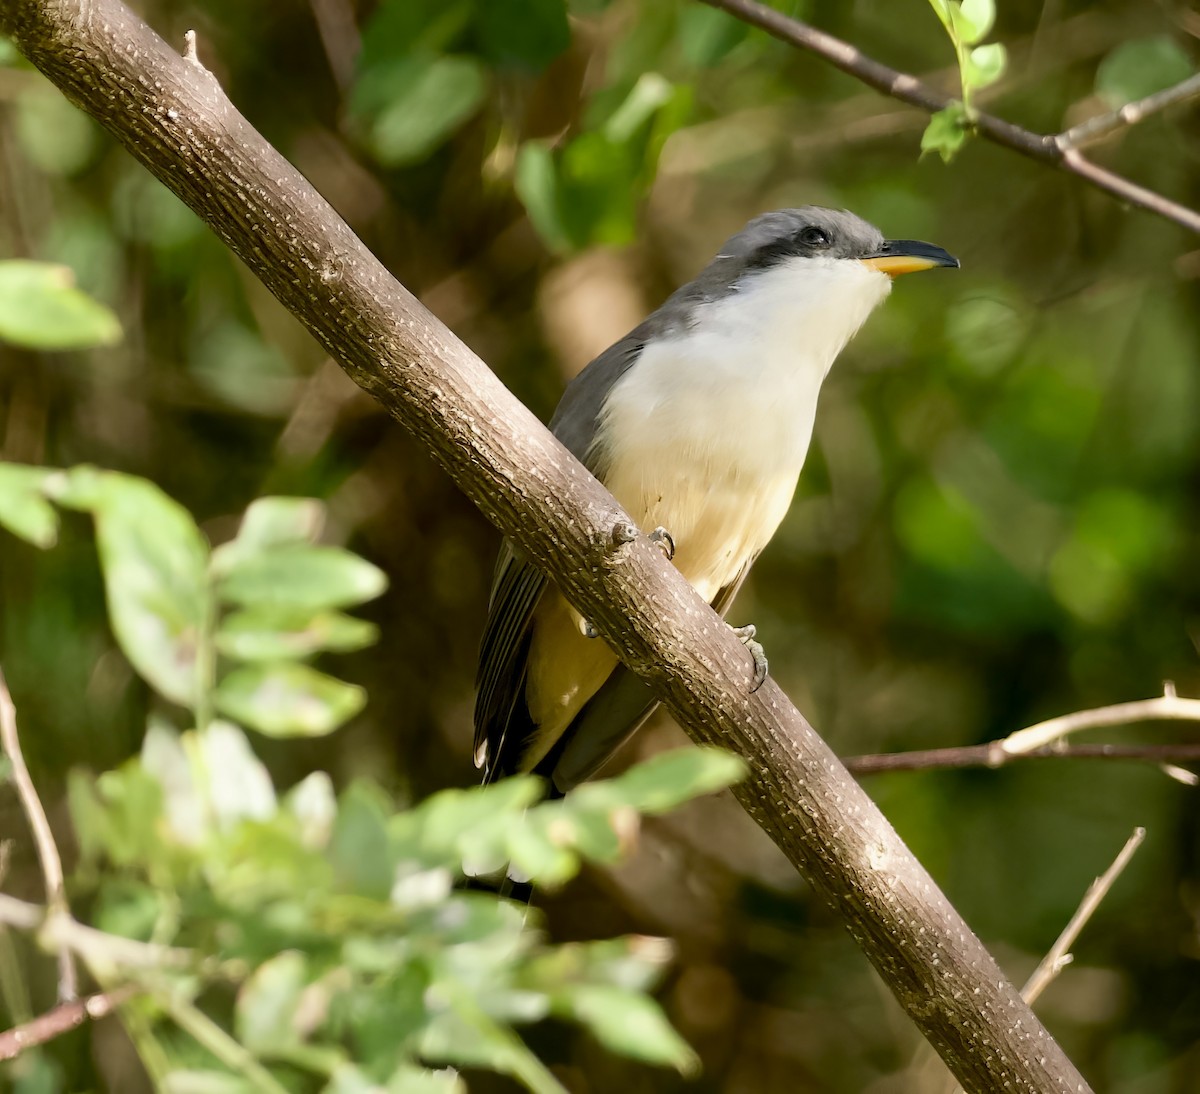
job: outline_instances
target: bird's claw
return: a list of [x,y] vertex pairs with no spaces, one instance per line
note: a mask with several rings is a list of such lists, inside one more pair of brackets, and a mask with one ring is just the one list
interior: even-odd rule
[[676,549],[675,542],[670,532],[666,529],[660,526],[648,534],[648,539],[660,548],[668,561],[673,561]]
[[735,635],[739,637],[747,648],[753,658],[754,672],[750,689],[751,694],[757,692],[766,680],[768,673],[768,661],[762,644],[755,640],[756,628],[753,624],[740,627],[732,628]]

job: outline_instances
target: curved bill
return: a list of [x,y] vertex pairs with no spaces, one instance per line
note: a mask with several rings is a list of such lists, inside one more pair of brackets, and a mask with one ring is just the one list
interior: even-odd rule
[[913,240],[887,240],[877,253],[861,258],[862,262],[892,277],[939,267],[960,267],[959,261],[942,248],[929,243]]

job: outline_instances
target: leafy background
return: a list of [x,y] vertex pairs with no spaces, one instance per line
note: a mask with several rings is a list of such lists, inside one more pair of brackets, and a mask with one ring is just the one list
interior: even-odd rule
[[[793,509],[731,614],[757,624],[779,682],[842,754],[988,741],[1050,714],[1156,694],[1165,678],[1198,695],[1200,419],[1197,362],[1200,256],[1193,236],[996,147],[968,141],[949,165],[918,151],[926,119],[717,12],[677,0],[404,0],[194,4],[148,0],[140,10],[172,42],[196,28],[203,58],[247,117],[317,185],[373,250],[527,402],[547,417],[566,378],[696,271],[743,220],[765,208],[810,202],[852,208],[895,236],[931,239],[960,256],[962,272],[905,280],[841,359],[824,391],[813,450]],[[86,462],[148,477],[197,515],[213,543],[231,538],[244,507],[260,493],[322,497],[329,507],[325,543],[352,546],[389,575],[388,591],[362,612],[381,627],[377,646],[320,663],[367,692],[367,706],[332,738],[254,744],[281,788],[320,768],[340,787],[368,774],[401,803],[470,782],[472,674],[497,536],[410,439],[358,391],[190,213],[5,48],[0,77],[0,257],[56,261],[118,316],[123,336],[100,349],[39,353],[0,342],[0,459],[62,467]],[[1199,883],[1196,793],[1149,767],[1052,762],[994,771],[872,777],[868,788],[1015,979],[1030,971],[1135,823],[1149,836],[1038,1009],[1099,1091],[1190,1091],[1200,1070]],[[554,939],[595,939],[633,931],[676,938],[680,955],[658,996],[704,1066],[696,1081],[612,1057],[588,1035],[551,1022],[532,1030],[530,1044],[572,1090],[829,1091],[931,1090],[919,1040],[843,932],[727,796],[645,823],[635,855],[618,868],[593,870],[544,904]],[[68,769],[108,769],[139,750],[152,698],[112,641],[92,536],[84,519],[69,515],[52,552],[0,536],[0,656],[19,706],[28,759],[61,828]],[[1008,45],[1008,72],[974,101],[1035,129],[1052,132],[1192,72],[1200,25],[1186,4],[1009,0],[991,37]],[[931,6],[917,0],[813,1],[780,5],[890,62],[955,88],[955,52]],[[1200,203],[1196,114],[1182,110],[1154,118],[1103,147],[1101,161],[1194,206]],[[61,1051],[69,1089],[106,1088],[121,1049],[104,1031],[73,1036]],[[642,732],[620,764],[680,743],[681,733],[662,717]],[[9,868],[9,890],[37,894],[36,865],[20,853]],[[1105,739],[1179,739],[1189,729],[1140,727]],[[22,831],[14,797],[0,797],[0,832]],[[52,970],[39,964],[34,999],[50,1003]]]

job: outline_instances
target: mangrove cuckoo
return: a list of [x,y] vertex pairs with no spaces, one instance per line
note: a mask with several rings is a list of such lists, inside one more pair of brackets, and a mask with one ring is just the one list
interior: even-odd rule
[[[938,246],[910,240],[886,240],[876,228],[847,212],[809,206],[760,214],[727,242],[711,263],[626,336],[599,355],[568,385],[549,426],[555,435],[603,483],[640,528],[651,529],[683,575],[723,616],[754,561],[772,537],[790,504],[811,439],[820,387],[838,354],[892,287],[895,275],[937,267],[958,267],[957,260]],[[506,540],[499,556],[478,667],[474,756],[486,782],[519,771],[544,775],[557,796],[593,774],[648,717],[657,702],[647,685],[627,668],[550,582]],[[738,632],[750,641],[752,627]]]

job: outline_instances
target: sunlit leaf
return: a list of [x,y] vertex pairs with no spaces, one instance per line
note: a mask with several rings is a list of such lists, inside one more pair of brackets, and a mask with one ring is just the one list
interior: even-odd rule
[[273,547],[296,546],[315,544],[324,526],[325,510],[323,503],[313,498],[268,496],[257,499],[247,507],[235,539],[214,551],[214,568],[220,573],[236,560]]
[[341,797],[327,854],[340,884],[350,891],[385,900],[390,893],[395,873],[396,859],[388,833],[386,809],[378,794],[362,784],[354,784]]
[[996,82],[1002,75],[1006,67],[1007,57],[1005,47],[998,42],[976,47],[968,53],[963,76],[973,90],[980,90]]
[[296,1014],[308,975],[305,957],[298,951],[288,950],[262,963],[242,985],[238,993],[234,1017],[234,1029],[239,1040],[251,1051],[259,1055],[275,1052],[300,1040]]
[[231,1073],[212,1070],[174,1068],[164,1077],[159,1087],[162,1094],[247,1094],[248,1087],[245,1079]]
[[996,15],[994,0],[961,0],[961,3],[950,3],[950,9],[952,24],[963,44],[972,45],[982,40],[991,31]]
[[266,768],[252,750],[244,732],[237,726],[217,719],[190,737],[199,751],[197,767],[207,780],[207,797],[218,824],[227,829],[242,819],[266,820],[276,812],[276,801],[273,784]]
[[235,669],[222,678],[214,694],[218,709],[236,720],[269,736],[281,737],[304,736],[320,736],[331,732],[361,710],[367,701],[363,690],[301,664],[287,663],[269,663],[252,665]]
[[378,636],[378,628],[375,624],[339,613],[327,611],[311,614],[265,607],[248,609],[232,613],[222,620],[216,634],[217,649],[226,656],[239,661],[274,661],[305,658],[323,650],[346,652],[364,648],[375,642]]
[[746,763],[739,757],[721,749],[688,747],[660,753],[613,779],[581,786],[571,794],[582,802],[594,800],[612,800],[641,812],[654,813],[663,812],[699,795],[714,792],[739,782],[747,773]]
[[0,261],[0,340],[35,350],[68,350],[116,344],[121,338],[120,323],[113,312],[75,287],[73,275],[67,267],[47,263],[15,259]]
[[197,682],[197,653],[209,608],[210,595],[207,578],[208,546],[189,512],[145,479],[82,467],[46,479],[46,492],[64,506],[90,511],[94,517],[112,627],[121,648],[139,673],[166,698],[190,707],[195,701]]
[[954,102],[932,116],[925,129],[921,141],[921,153],[936,152],[945,162],[949,162],[966,140],[966,114],[961,102]]
[[337,812],[337,805],[332,783],[328,775],[322,771],[312,772],[287,793],[283,805],[300,823],[300,840],[307,848],[323,848],[329,839]]
[[616,1052],[651,1063],[674,1067],[684,1075],[695,1075],[699,1070],[699,1057],[670,1025],[655,1001],[643,995],[604,985],[581,985],[569,988],[556,998],[556,1009],[585,1024],[605,1046]]
[[239,605],[315,612],[325,609],[352,606],[374,598],[382,593],[388,581],[379,568],[347,550],[329,546],[283,546],[267,549],[236,559],[219,579],[218,590],[223,599]]
[[571,241],[560,211],[558,185],[554,157],[547,142],[527,141],[520,148],[515,166],[514,187],[539,235],[550,249],[560,252],[569,250]]
[[42,492],[42,484],[50,472],[39,468],[0,462],[0,525],[31,544],[43,548],[52,547],[56,541],[58,529],[58,517],[52,505],[47,502]]
[[435,1071],[405,1064],[398,1068],[388,1080],[386,1088],[388,1094],[467,1094],[467,1085],[454,1069],[444,1069]]

